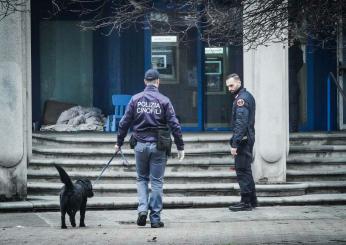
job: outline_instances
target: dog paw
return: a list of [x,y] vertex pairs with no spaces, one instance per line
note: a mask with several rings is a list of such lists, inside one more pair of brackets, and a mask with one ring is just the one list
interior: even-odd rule
[[72,228],[73,227],[76,227],[76,224],[75,223],[71,223]]
[[79,225],[81,226],[79,227],[85,227],[87,226],[83,223]]
[[66,224],[65,226],[61,226],[61,229],[67,229],[67,228]]

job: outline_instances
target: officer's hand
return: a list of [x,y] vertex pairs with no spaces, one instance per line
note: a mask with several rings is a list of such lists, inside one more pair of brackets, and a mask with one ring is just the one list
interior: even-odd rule
[[184,158],[185,154],[184,150],[178,150],[178,157],[179,161],[182,161]]
[[237,154],[237,148],[232,148],[231,146],[231,154],[232,156],[236,156]]
[[115,153],[117,153],[120,149],[120,148],[116,143],[114,147],[115,149]]

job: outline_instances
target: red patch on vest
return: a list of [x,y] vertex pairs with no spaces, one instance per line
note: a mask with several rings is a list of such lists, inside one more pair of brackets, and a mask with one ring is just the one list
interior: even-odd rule
[[237,99],[237,105],[239,106],[243,106],[245,103],[243,99],[239,99],[238,101]]

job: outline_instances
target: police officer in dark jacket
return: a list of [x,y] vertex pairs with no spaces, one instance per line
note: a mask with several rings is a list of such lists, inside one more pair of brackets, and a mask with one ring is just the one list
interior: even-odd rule
[[[158,71],[154,69],[149,69],[145,74],[144,80],[146,87],[143,92],[137,94],[132,97],[128,105],[124,115],[120,122],[115,149],[117,152],[123,144],[126,135],[131,125],[133,129],[132,135],[136,144],[134,149],[135,151],[137,178],[137,190],[139,202],[137,211],[138,213],[137,225],[141,226],[145,226],[148,213],[150,209],[150,220],[152,228],[162,228],[164,225],[160,218],[160,213],[162,209],[163,183],[164,174],[167,157],[166,151],[157,148],[158,138],[158,129],[169,127],[174,138],[178,151],[178,159],[181,161],[184,157],[184,144],[180,125],[176,117],[174,109],[169,99],[160,93],[158,89],[160,81]],[[151,192],[150,197],[148,185],[149,181],[151,182]],[[168,138],[170,139],[169,133]]]
[[254,126],[255,122],[255,99],[245,88],[241,88],[241,80],[237,74],[230,74],[226,80],[226,85],[228,89],[235,97],[233,104],[232,115],[233,136],[230,140],[231,152],[235,159],[235,166],[237,178],[240,188],[241,198],[241,202],[228,208],[232,211],[251,211],[257,204],[255,185],[252,174],[251,165],[253,158],[252,151],[253,153],[253,147],[255,140],[255,130]]

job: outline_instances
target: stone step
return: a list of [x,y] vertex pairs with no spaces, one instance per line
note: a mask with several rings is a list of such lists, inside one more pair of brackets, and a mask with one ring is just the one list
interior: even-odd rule
[[294,146],[290,146],[289,151],[289,159],[294,159],[303,157],[308,158],[337,158],[346,157],[346,145],[299,145]]
[[[116,142],[116,134],[112,133],[104,133],[101,132],[97,133],[37,133],[33,134],[33,145],[48,146],[71,147],[76,148],[80,147],[85,148],[112,148]],[[194,133],[184,133],[184,137],[185,147],[186,150],[197,148],[207,148],[213,146],[221,147],[225,145],[229,146],[230,133],[215,133],[211,132],[209,133],[198,134]],[[129,148],[128,142],[129,136],[125,137],[124,148]]]
[[[166,196],[195,196],[202,195],[200,196],[209,195],[235,195],[237,191],[232,183],[227,183],[221,184],[216,183],[212,184],[164,184],[164,192]],[[110,184],[96,183],[93,187],[95,196],[136,196],[136,184]],[[32,195],[41,195],[58,194],[60,189],[64,185],[61,183],[55,183],[33,182],[28,182],[28,192]]]
[[290,145],[346,145],[346,132],[342,132],[339,131],[335,132],[328,133],[322,132],[316,132],[306,133],[308,132],[300,133],[290,133]]
[[[257,196],[297,196],[312,193],[345,193],[346,185],[346,181],[326,181],[324,182],[287,183],[281,184],[256,184]],[[227,196],[238,195],[239,191],[239,185],[236,183],[208,183],[198,184],[192,183],[194,184],[164,184],[164,192],[165,196]],[[94,190],[95,196],[136,196],[136,184],[109,184],[97,183],[93,186]],[[61,183],[28,182],[28,193],[31,195],[58,195],[59,191],[64,184]]]
[[[346,204],[346,194],[307,194],[309,195],[276,197],[258,197],[259,208],[256,209],[260,210],[262,206],[285,205],[285,206],[302,205],[342,205]],[[169,197],[165,196],[163,200],[164,209],[171,208],[209,208],[222,207],[226,208],[229,206],[239,202],[239,196],[195,196],[173,197]],[[0,212],[39,211],[57,211],[60,209],[59,202],[59,198],[57,195],[51,196],[41,196],[29,195],[26,201],[18,202],[0,202]],[[89,198],[87,204],[87,209],[104,210],[118,209],[122,210],[131,209],[137,209],[138,201],[136,197],[128,197],[108,196],[106,197],[97,197]]]
[[[289,160],[303,158],[337,158],[346,157],[346,145],[292,145],[289,150]],[[70,147],[37,146],[36,146],[32,148],[34,156],[50,157],[63,156],[73,157],[78,156],[78,157],[93,156],[97,157],[102,156],[110,156],[114,153],[114,149],[112,147],[104,148],[84,148],[80,147],[76,148]],[[220,155],[225,155],[229,156],[229,145],[225,145],[221,146],[209,145],[205,147],[186,149],[186,156],[201,156],[212,157]],[[122,151],[124,155],[129,156],[133,156],[135,152],[131,149],[125,148]],[[177,153],[177,150],[173,148],[172,151],[174,157]]]
[[[84,132],[80,133],[76,132],[62,133],[64,132],[40,132],[38,133],[33,133],[33,145],[42,144],[55,146],[58,145],[78,146],[83,145],[83,147],[89,147],[96,148],[94,147],[112,146],[116,141],[116,133],[91,132],[89,133]],[[290,145],[346,145],[346,132],[337,131],[329,133],[319,132],[290,133]],[[228,143],[229,140],[232,134],[231,132],[214,132],[192,133],[188,133],[184,132],[184,138],[187,148],[189,145],[198,144],[202,145],[205,143]],[[125,144],[128,142],[129,136],[125,140]]]
[[[44,167],[50,164],[57,163],[71,168],[69,170],[75,167],[84,168],[88,169],[106,164],[113,154],[113,151],[108,149],[86,150],[85,148],[81,149],[53,148],[49,147],[33,148],[34,155],[28,167]],[[168,168],[172,167],[177,171],[180,167],[182,171],[191,169],[195,167],[208,170],[217,168],[223,170],[234,164],[234,159],[230,156],[228,151],[223,154],[219,151],[204,153],[201,155],[195,154],[197,151],[187,151],[186,156],[183,162],[179,162],[176,158],[176,154],[173,152],[173,156],[168,158]],[[300,153],[293,156],[292,153],[288,156],[287,163],[288,169],[292,168],[293,169],[305,168],[305,169],[325,167],[326,170],[336,167],[342,168],[346,161],[344,157],[328,157],[323,153],[317,152],[315,156],[311,156],[307,153],[300,152],[301,149],[294,149],[299,151]],[[132,169],[134,166],[134,156],[132,150],[123,150],[124,155],[130,163]],[[113,167],[117,166],[121,166],[123,161],[119,155],[114,158],[112,163]]]
[[290,170],[305,170],[303,171],[320,170],[326,171],[333,170],[345,170],[346,172],[346,159],[344,158],[317,158],[301,157],[298,157],[294,158],[289,158],[287,161],[287,169]]
[[316,170],[287,170],[286,175],[287,182],[288,181],[345,181],[346,179],[346,170],[344,167],[343,169],[325,170],[324,169]]
[[[207,183],[232,183],[236,182],[236,176],[235,171],[221,172],[208,172],[206,171],[202,172],[171,172],[165,173],[164,182],[168,184],[176,184]],[[136,172],[120,172],[107,169],[103,174],[97,183],[126,184],[136,184]],[[60,181],[60,177],[57,171],[51,171],[34,170],[28,169],[28,181],[40,182],[42,183],[46,182],[59,183]],[[101,170],[99,171],[92,171],[84,172],[80,171],[68,172],[68,174],[72,180],[86,178],[94,182],[100,174]]]
[[[167,196],[203,196],[207,195],[209,196],[238,195],[239,189],[239,185],[235,183],[205,183],[201,184],[164,184],[164,194]],[[306,186],[302,184],[281,184],[280,188],[270,185],[263,185],[257,186],[257,191],[259,196],[276,196],[299,195],[304,195]],[[97,184],[94,187],[94,192],[96,196],[136,196],[136,184]],[[58,194],[60,189],[64,185],[60,183],[28,182],[28,190],[31,195],[44,194]]]
[[[224,171],[216,170],[218,171],[195,171],[178,171],[173,167],[167,169],[165,175],[165,182],[170,183],[221,183],[236,182],[236,175],[234,170],[234,166],[229,166],[224,168]],[[320,168],[299,170],[289,169],[287,171],[287,181],[333,181],[346,180],[346,169],[345,166],[343,168],[333,169]],[[102,183],[134,183],[136,176],[134,164],[130,164],[130,167],[124,166],[123,167],[122,162],[118,162],[116,166],[113,164],[105,171],[100,181]],[[28,169],[28,179],[33,181],[48,182],[53,182],[51,181],[59,182],[59,176],[55,168],[51,164],[45,168],[40,167],[36,168],[32,166]],[[96,180],[105,164],[97,166],[93,165],[90,169],[86,168],[82,169],[75,165],[73,170],[65,169],[71,177],[73,179],[88,178],[92,180]],[[166,166],[170,166],[169,162]],[[67,165],[61,165],[64,167]]]
[[[76,158],[81,159],[81,158],[92,159],[98,159],[106,157],[111,157],[114,153],[114,148],[102,148],[98,149],[90,148],[67,148],[63,147],[41,146],[38,147],[32,146],[33,157],[39,157],[43,158],[60,157]],[[215,157],[226,156],[230,157],[229,146],[225,147],[221,147],[217,148],[212,147],[207,149],[205,148],[200,148],[185,150],[185,157],[201,157],[208,158]],[[134,151],[131,149],[123,149],[122,151],[125,157],[134,157]],[[172,148],[172,154],[173,158],[177,156],[177,150]]]
[[[181,162],[176,158],[169,158],[167,162],[166,168],[165,172],[180,172],[203,171],[220,171],[224,172],[234,168],[234,159],[229,156],[221,156],[223,157],[206,158],[202,157],[198,157],[190,158],[188,157]],[[63,167],[67,172],[72,171],[99,171],[107,164],[110,159],[109,157],[105,157],[102,159],[74,159],[61,157],[57,158],[39,158],[35,157],[31,159],[28,167],[29,169],[46,171],[54,169],[55,170],[53,164],[57,164]],[[128,168],[123,166],[123,161],[119,156],[113,159],[109,166],[110,170],[122,172],[135,171],[135,161],[133,156],[127,158],[129,164]]]

